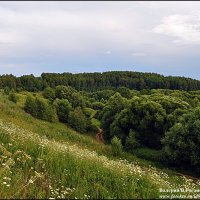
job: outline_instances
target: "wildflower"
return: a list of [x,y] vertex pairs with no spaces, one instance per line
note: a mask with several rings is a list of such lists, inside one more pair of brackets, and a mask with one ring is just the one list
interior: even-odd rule
[[29,184],[33,184],[34,182],[31,178],[29,181]]
[[5,185],[8,187],[10,187],[10,184]]
[[8,183],[6,182],[1,183],[4,185],[5,185]]

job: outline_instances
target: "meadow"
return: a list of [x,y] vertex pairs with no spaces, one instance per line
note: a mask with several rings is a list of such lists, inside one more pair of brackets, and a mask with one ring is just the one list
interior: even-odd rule
[[[174,193],[177,195],[197,195],[200,188],[200,181],[189,179],[183,176],[177,176],[174,171],[156,168],[152,163],[138,158],[131,154],[124,152],[119,156],[113,156],[111,146],[103,144],[97,141],[93,135],[80,134],[61,122],[50,122],[37,119],[26,113],[22,108],[25,101],[25,95],[28,93],[18,94],[19,100],[16,104],[8,100],[8,96],[1,92],[0,101],[0,151],[1,155],[0,160],[1,167],[0,168],[0,198],[44,198],[53,199],[58,198],[77,199],[103,199],[116,198],[124,199],[159,198],[161,194],[168,195],[172,193],[168,192],[173,189],[183,189]],[[162,188],[165,192],[159,192]]]

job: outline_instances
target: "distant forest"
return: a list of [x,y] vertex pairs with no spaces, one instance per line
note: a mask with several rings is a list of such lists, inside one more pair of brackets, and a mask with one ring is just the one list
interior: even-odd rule
[[148,73],[125,71],[110,71],[112,72],[94,73],[80,73],[76,74],[68,73],[42,73],[40,78],[33,75],[24,75],[20,77],[17,77],[13,75],[4,75],[0,76],[0,88],[8,87],[10,89],[18,90],[37,91],[41,91],[48,86],[54,88],[59,85],[70,86],[78,90],[93,91],[109,89],[115,89],[121,87],[126,87],[130,89],[140,90],[159,89],[183,90],[187,91],[196,90],[200,90],[200,81],[194,79],[182,77],[172,76],[165,76],[154,73]]

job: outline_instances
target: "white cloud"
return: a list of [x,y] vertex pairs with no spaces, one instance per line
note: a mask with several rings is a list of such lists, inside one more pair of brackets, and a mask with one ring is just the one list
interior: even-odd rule
[[139,52],[136,52],[132,53],[132,56],[137,57],[141,57],[146,56],[146,53]]
[[[0,57],[1,63],[26,63],[26,66],[37,66],[40,62],[40,66],[62,66],[74,64],[82,66],[84,62],[86,66],[93,66],[95,62],[107,66],[118,66],[116,65],[127,66],[140,61],[144,67],[150,64],[163,66],[172,58],[179,58],[197,56],[200,54],[198,46],[200,43],[200,15],[196,14],[200,9],[200,2],[127,2],[125,1],[115,2],[108,1],[102,2],[27,2],[0,2]],[[105,60],[102,59],[102,54],[111,56],[104,56]]]
[[153,30],[153,32],[160,34],[162,34],[174,37],[176,39],[172,40],[176,43],[195,44],[200,44],[200,15],[181,15],[177,14],[175,15],[171,15],[166,17],[162,20],[161,24],[157,25]]

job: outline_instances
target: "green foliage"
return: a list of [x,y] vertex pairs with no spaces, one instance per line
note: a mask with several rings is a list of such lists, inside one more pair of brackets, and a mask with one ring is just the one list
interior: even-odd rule
[[84,108],[85,106],[85,101],[82,95],[74,89],[72,87],[68,86],[69,87],[63,86],[59,85],[61,86],[57,86],[55,90],[55,94],[56,98],[63,99],[67,99],[71,104],[73,108],[80,107]]
[[57,121],[57,119],[56,110],[54,106],[50,106],[46,100],[42,98],[37,98],[37,96],[35,100],[36,106],[36,117],[40,119],[46,120],[52,122]]
[[127,98],[127,99],[131,99],[132,98],[132,94],[130,90],[131,89],[129,89],[125,87],[119,87],[116,91],[120,93],[121,96]]
[[127,138],[126,139],[125,145],[125,149],[130,152],[133,152],[133,150],[138,148],[139,146],[140,148],[140,145],[137,139],[136,138],[136,133],[131,129],[129,132],[129,134]]
[[193,110],[190,111],[182,116],[176,124],[165,134],[165,138],[162,141],[162,142],[164,146],[163,148],[165,152],[168,157],[169,161],[179,166],[186,167],[192,167],[196,169],[196,170],[200,170],[199,165],[200,167],[200,119],[200,107],[198,107]]
[[[69,87],[70,86],[78,90],[85,90],[90,92],[92,91],[94,92],[99,91],[96,95],[95,99],[99,101],[102,99],[104,100],[108,99],[113,95],[112,90],[116,90],[118,88],[123,87],[131,89],[139,90],[143,90],[141,94],[150,94],[147,92],[151,89],[160,89],[183,90],[188,91],[200,89],[200,81],[194,79],[182,77],[165,76],[154,73],[148,73],[125,71],[110,71],[112,72],[94,73],[78,73],[80,74],[64,73],[61,74],[57,73],[42,73],[40,77],[36,77],[33,75],[25,75],[20,77],[16,77],[12,75],[4,75],[0,76],[0,88],[8,87],[15,90],[18,88],[23,88],[23,90],[32,91],[41,91],[48,86],[54,88],[57,86],[62,85]],[[123,90],[121,91],[125,93],[121,96],[125,95],[128,99],[131,96]],[[102,93],[100,90],[108,90]],[[108,92],[111,91],[111,93]]]
[[100,129],[98,128],[100,127],[95,124],[93,124],[91,123],[88,127],[88,131],[96,134],[98,133]]
[[96,102],[92,103],[92,105],[93,109],[98,110],[102,110],[105,106],[105,104],[101,102]]
[[36,97],[36,98],[31,95],[29,95],[26,100],[24,108],[25,111],[35,117],[41,119],[53,122],[58,120],[57,119],[56,110],[54,106],[50,106],[46,100],[45,99]]
[[160,164],[163,165],[167,164],[167,160],[165,154],[166,153],[162,150],[157,150],[144,147],[140,148],[134,149],[133,150],[134,155],[135,155],[140,158],[146,159],[147,160],[155,162]]
[[69,98],[70,103],[71,103],[73,108],[79,107],[84,108],[85,106],[85,102],[84,98],[80,93],[76,92],[74,92],[74,94],[73,92]]
[[88,126],[88,122],[86,117],[81,109],[82,108],[77,107],[79,108],[76,108],[73,112],[72,110],[69,114],[68,122],[71,127],[78,131],[82,133],[86,132],[86,130]]
[[10,88],[6,86],[4,89],[4,93],[5,95],[9,95],[10,91]]
[[176,110],[177,109],[189,109],[190,107],[190,105],[188,103],[177,97],[173,97],[169,95],[155,94],[156,95],[151,95],[150,98],[152,100],[162,105],[162,106],[165,110],[167,114],[169,114]]
[[49,87],[48,87],[44,89],[42,94],[43,94],[44,97],[52,102],[54,101],[56,97],[55,94],[55,90]]
[[9,94],[8,99],[13,102],[16,103],[17,103],[18,99],[19,99],[17,95],[16,94],[12,92],[12,93]]
[[56,106],[57,113],[59,120],[60,121],[66,123],[68,120],[69,113],[72,109],[71,105],[67,99],[56,99],[54,102],[55,108]]
[[37,107],[35,99],[33,96],[29,94],[26,99],[24,107],[24,110],[28,113],[35,117],[37,116]]
[[61,85],[57,86],[55,90],[55,94],[56,98],[63,99],[68,99],[70,102],[71,97],[74,92],[76,92],[76,90],[69,86],[64,86]]
[[112,151],[114,156],[120,156],[122,154],[123,148],[122,144],[120,139],[115,136],[114,136],[111,141],[111,143]]
[[121,137],[123,142],[124,143],[129,133],[130,129],[133,129],[137,134],[137,138],[140,143],[141,144],[148,147],[156,148],[160,148],[161,144],[160,145],[160,140],[163,136],[165,131],[165,127],[163,125],[165,121],[166,117],[166,115],[165,111],[162,107],[161,105],[146,98],[133,97],[125,109],[120,112],[115,118],[111,125],[110,130],[113,135],[116,135]]
[[119,93],[115,93],[114,95],[110,97],[106,105],[100,114],[100,116],[99,116],[101,120],[102,126],[103,129],[105,134],[104,133],[104,138],[109,141],[110,141],[112,137],[112,133],[110,131],[110,124],[114,121],[115,117],[115,115],[119,113],[122,109],[123,110],[127,102],[127,99],[123,98]]
[[[78,133],[67,127],[65,124],[59,123],[46,122],[36,119],[22,111],[18,103],[14,104],[6,99],[8,98],[0,94],[0,105],[1,109],[0,116],[0,151],[1,157],[0,164],[0,185],[1,183],[0,198],[4,199],[22,198],[27,199],[49,199],[53,198],[78,199],[88,198],[95,199],[156,199],[160,197],[159,188],[163,188],[167,186],[174,186],[178,188],[186,188],[189,190],[199,189],[199,183],[188,179],[177,176],[173,171],[151,167],[152,163],[138,158],[126,152],[117,153],[122,150],[112,150],[110,145],[105,145],[97,141],[92,137]],[[136,148],[133,152],[139,156],[147,159],[156,161],[164,156],[164,152],[145,148]],[[21,101],[27,93],[18,95]],[[195,122],[199,116],[194,117],[190,114],[189,118],[193,118]],[[112,151],[117,156],[113,159]],[[114,143],[120,144],[120,139],[116,139],[119,141]],[[118,145],[121,147],[115,149],[122,149],[122,145]],[[41,94],[36,93],[37,97]]]

